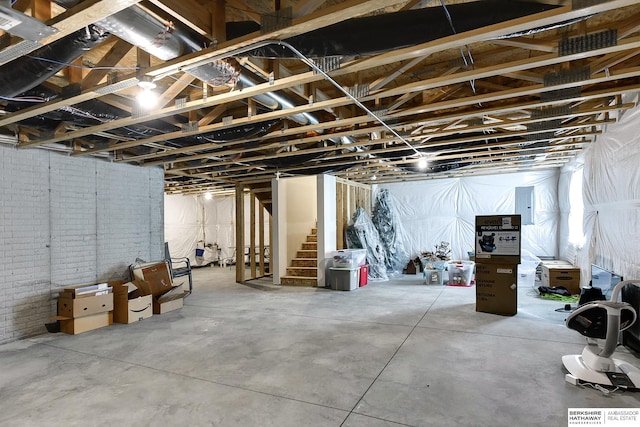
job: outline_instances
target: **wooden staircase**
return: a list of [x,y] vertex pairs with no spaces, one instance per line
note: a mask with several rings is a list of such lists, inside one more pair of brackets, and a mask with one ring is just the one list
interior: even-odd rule
[[317,287],[318,283],[317,270],[318,263],[317,256],[317,229],[313,228],[310,235],[307,235],[306,242],[302,243],[301,250],[297,251],[297,255],[291,262],[291,267],[287,267],[287,274],[281,277],[281,285],[298,286],[306,286]]

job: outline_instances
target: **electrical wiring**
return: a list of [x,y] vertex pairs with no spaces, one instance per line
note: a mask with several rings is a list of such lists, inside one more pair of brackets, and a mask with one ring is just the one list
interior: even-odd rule
[[87,69],[92,70],[137,70],[141,68],[137,66],[89,66],[74,64],[66,62],[62,62],[47,58],[40,57],[28,55],[25,56],[35,60],[61,65],[73,68]]
[[[468,45],[464,47],[466,47],[467,53],[469,57],[469,62],[468,64],[467,59],[461,46],[460,51],[461,55],[464,62],[465,67],[471,66],[473,69],[474,65],[474,60]],[[447,19],[454,34],[458,34],[454,26],[452,18],[447,7],[444,2],[444,0],[439,0],[442,6],[446,15]],[[470,79],[470,85],[474,95],[477,95],[475,85],[475,81]]]
[[[66,106],[61,108],[61,110],[67,111],[82,117],[93,119],[102,123],[106,123],[111,121],[110,119],[106,119],[98,117],[80,109],[70,106]],[[134,134],[145,137],[149,135],[149,134],[126,126],[122,128]]]
[[594,389],[599,391],[604,395],[609,395],[615,392],[620,390],[621,391],[620,387],[615,387],[611,389],[610,389],[598,384],[594,384],[589,382],[583,381],[578,381],[578,385],[581,386],[588,386]]
[[7,101],[14,102],[22,102],[41,103],[49,101],[45,98],[32,96],[18,97],[8,97],[0,96],[0,99]]

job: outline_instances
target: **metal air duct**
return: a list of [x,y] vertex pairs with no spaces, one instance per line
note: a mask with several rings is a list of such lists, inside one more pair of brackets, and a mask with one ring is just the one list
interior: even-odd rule
[[0,96],[10,98],[20,94],[42,83],[72,62],[86,51],[101,43],[105,39],[105,35],[93,26],[85,28],[35,51],[31,55],[18,58],[2,66],[0,74]]

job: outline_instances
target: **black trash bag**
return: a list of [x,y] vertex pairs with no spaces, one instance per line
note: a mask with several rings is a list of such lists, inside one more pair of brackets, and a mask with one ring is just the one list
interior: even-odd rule
[[556,294],[558,295],[571,297],[572,296],[568,289],[562,286],[554,287],[545,286],[541,286],[537,289],[540,293],[541,294]]

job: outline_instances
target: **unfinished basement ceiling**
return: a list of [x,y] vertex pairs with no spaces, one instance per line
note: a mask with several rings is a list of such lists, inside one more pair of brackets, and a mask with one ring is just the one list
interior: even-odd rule
[[[623,101],[623,95],[640,89],[640,1],[535,1],[491,0],[471,1],[337,1],[304,0],[300,1],[108,0],[17,1],[0,3],[0,142],[23,149],[44,148],[69,152],[73,156],[105,156],[116,162],[165,167],[165,191],[187,193],[263,186],[275,177],[327,173],[365,183],[490,174],[562,167],[603,132],[619,111],[635,106]],[[160,97],[157,106],[138,105],[139,81],[153,82]],[[418,167],[419,159],[426,161],[426,170]]]

